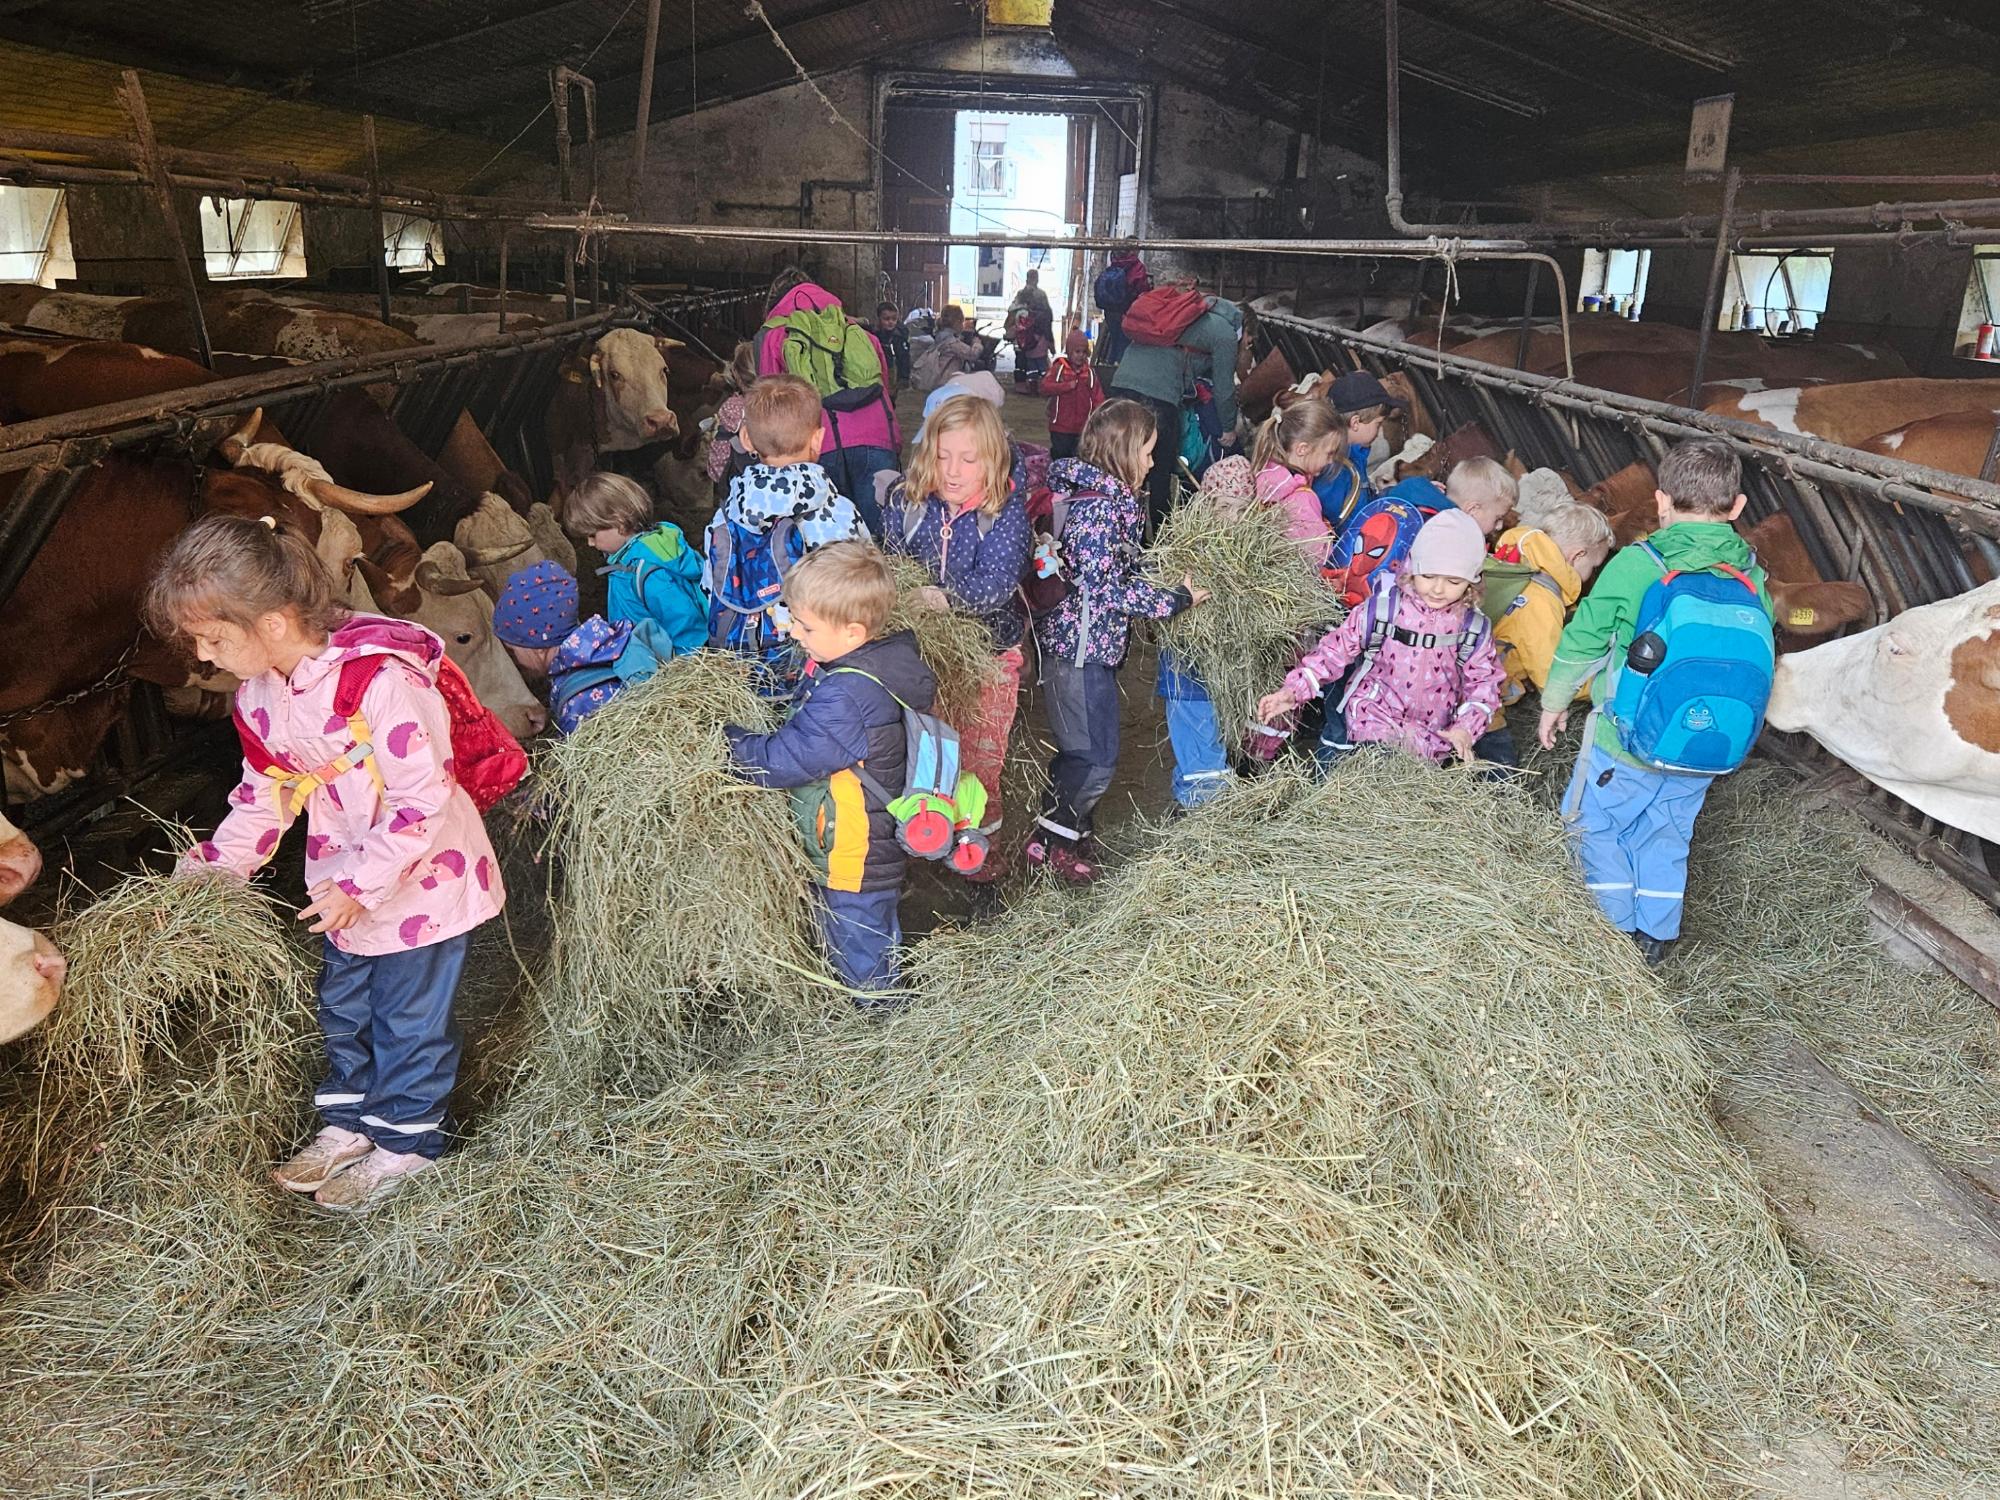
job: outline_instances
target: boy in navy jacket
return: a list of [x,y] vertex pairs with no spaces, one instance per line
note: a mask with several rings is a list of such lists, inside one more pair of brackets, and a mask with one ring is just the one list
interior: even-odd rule
[[897,586],[881,553],[868,543],[843,541],[802,558],[783,584],[789,631],[810,659],[790,718],[780,730],[761,735],[732,725],[726,730],[733,770],[748,782],[792,791],[795,811],[822,887],[821,935],[836,975],[857,992],[878,993],[894,987],[895,951],[901,937],[898,908],[908,858],[877,789],[899,794],[906,776],[904,705],[923,712],[932,708],[937,684],[908,631],[879,635],[897,598]]

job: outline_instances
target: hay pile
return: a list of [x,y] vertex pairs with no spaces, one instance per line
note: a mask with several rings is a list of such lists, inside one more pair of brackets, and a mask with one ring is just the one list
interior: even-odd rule
[[1185,498],[1171,514],[1147,553],[1147,569],[1154,581],[1172,588],[1188,576],[1214,598],[1159,625],[1160,640],[1209,691],[1224,746],[1240,746],[1252,722],[1257,698],[1277,687],[1298,659],[1301,648],[1342,616],[1341,603],[1287,532],[1281,511],[1257,504],[1240,514],[1226,514],[1200,493]]
[[723,1067],[685,1071],[629,1105],[570,1099],[593,1126],[530,1137],[511,1108],[355,1234],[274,1234],[252,1289],[227,1284],[203,1315],[133,1328],[115,1292],[0,1302],[0,1386],[26,1430],[59,1415],[65,1439],[113,1456],[96,1476],[161,1495],[572,1494],[694,1497],[1151,1495],[1632,1496],[1680,1500],[1718,1493],[1739,1454],[1803,1425],[1911,1469],[1996,1477],[1995,1413],[1965,1405],[1926,1351],[1904,1350],[1862,1305],[1831,1309],[1788,1255],[1740,1159],[1716,1137],[1702,1103],[1707,1077],[1683,1024],[1569,874],[1552,821],[1530,801],[1401,760],[1359,759],[1319,789],[1276,775],[1200,809],[1089,898],[1044,892],[993,929],[931,941],[913,959],[914,1006],[887,1026],[842,1013],[779,1031]]
[[826,982],[807,899],[811,879],[786,795],[739,781],[728,769],[724,725],[774,728],[774,709],[751,690],[746,664],[727,653],[705,651],[674,659],[537,757],[538,784],[550,810],[555,948],[537,1000],[546,1041],[537,1065],[572,1093],[644,1097],[721,1032],[737,1038],[760,1031],[779,1012],[805,1013],[824,1003]]
[[917,602],[917,592],[935,585],[929,571],[912,558],[892,554],[888,559],[899,589],[898,603],[887,625],[888,631],[910,630],[915,636],[918,653],[937,678],[936,713],[949,723],[959,726],[977,705],[981,694],[997,674],[992,634],[980,620],[954,609],[937,610]]

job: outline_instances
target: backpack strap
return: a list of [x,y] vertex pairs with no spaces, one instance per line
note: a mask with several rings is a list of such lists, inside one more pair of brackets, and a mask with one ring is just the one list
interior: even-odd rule
[[[862,668],[837,665],[828,669],[825,675],[830,676],[843,674],[860,676],[873,683],[889,696],[903,714],[909,715],[917,712],[876,676]],[[885,809],[899,795],[890,791],[868,771],[864,759],[849,767],[867,791],[871,793]]]
[[1560,606],[1566,605],[1561,587],[1551,575],[1544,571],[1538,571],[1528,582],[1526,587],[1539,586],[1552,595]]
[[1348,687],[1338,706],[1344,712],[1378,657],[1393,625],[1395,612],[1393,593],[1398,585],[1398,575],[1388,573],[1374,582],[1365,605],[1367,628],[1367,639],[1360,657],[1348,677]]

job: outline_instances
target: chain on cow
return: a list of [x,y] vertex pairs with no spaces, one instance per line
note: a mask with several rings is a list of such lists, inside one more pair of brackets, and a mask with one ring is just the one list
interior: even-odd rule
[[144,636],[142,632],[135,636],[130,644],[110,669],[96,680],[59,698],[0,714],[0,728],[75,704],[114,688],[119,684],[143,643]]

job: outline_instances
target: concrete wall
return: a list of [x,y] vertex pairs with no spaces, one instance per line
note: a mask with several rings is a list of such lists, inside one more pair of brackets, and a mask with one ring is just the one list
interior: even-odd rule
[[[66,190],[68,225],[76,272],[75,290],[123,294],[177,290],[182,284],[180,270],[167,234],[159,224],[150,191],[134,186],[77,186]],[[191,195],[176,195],[182,234],[191,250],[196,279],[206,281],[201,249],[199,200]]]

